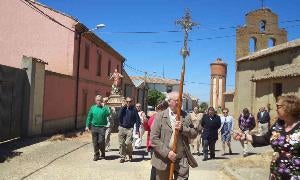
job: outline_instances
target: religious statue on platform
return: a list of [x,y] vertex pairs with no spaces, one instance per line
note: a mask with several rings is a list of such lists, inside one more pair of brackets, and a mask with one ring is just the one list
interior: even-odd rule
[[111,94],[114,95],[120,95],[121,87],[121,80],[123,77],[123,75],[118,72],[117,69],[115,69],[113,74],[111,74],[109,79],[111,79],[109,80],[113,79],[112,89]]

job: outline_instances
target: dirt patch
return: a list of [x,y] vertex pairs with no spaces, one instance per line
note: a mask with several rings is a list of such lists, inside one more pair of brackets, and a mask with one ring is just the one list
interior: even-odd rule
[[269,151],[261,154],[253,155],[244,158],[244,157],[235,158],[228,160],[230,161],[225,162],[225,165],[234,168],[249,167],[249,168],[253,167],[268,168],[269,168],[273,152],[274,151]]
[[81,138],[80,139],[90,138],[91,136],[89,132],[85,132],[85,131],[83,132],[70,132],[62,134],[57,134],[52,136],[47,140],[52,141],[60,141],[69,140]]
[[[243,158],[245,157],[234,158],[229,160],[224,163],[224,170],[226,174],[230,174],[236,178],[237,179],[260,179],[264,177],[268,178],[270,162],[271,162],[273,151],[271,150],[264,153],[255,155],[253,155]],[[255,173],[255,178],[254,176]]]

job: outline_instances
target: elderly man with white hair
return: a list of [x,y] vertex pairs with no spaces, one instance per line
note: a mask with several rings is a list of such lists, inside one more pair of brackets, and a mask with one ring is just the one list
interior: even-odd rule
[[100,157],[99,149],[101,152],[101,157],[105,159],[105,137],[106,127],[108,122],[107,119],[110,114],[110,111],[108,106],[104,104],[103,105],[103,100],[101,96],[97,95],[95,98],[95,104],[90,107],[86,121],[86,131],[87,131],[91,130],[92,134],[93,147],[94,151],[94,159],[92,160],[96,161],[99,160],[99,155]]
[[[155,167],[156,171],[156,180],[164,180],[168,179],[169,175],[170,164],[172,161],[175,165],[174,174],[174,179],[179,180],[184,180],[188,179],[189,175],[189,165],[192,167],[197,167],[197,163],[194,158],[190,151],[189,144],[189,138],[196,138],[198,133],[196,128],[193,125],[189,114],[183,111],[181,113],[180,121],[176,121],[176,113],[178,104],[179,96],[178,92],[170,92],[168,96],[169,107],[165,110],[156,114],[154,125],[152,127],[150,136],[151,138],[151,147],[153,148],[154,152],[151,163]],[[176,153],[172,151],[172,147],[174,140],[175,130],[179,130],[177,141],[177,149]]]

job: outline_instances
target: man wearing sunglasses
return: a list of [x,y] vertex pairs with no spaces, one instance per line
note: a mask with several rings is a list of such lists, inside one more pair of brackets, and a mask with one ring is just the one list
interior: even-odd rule
[[[129,157],[129,160],[132,161],[132,156],[133,150],[132,146],[133,140],[133,133],[138,134],[139,137],[140,118],[137,110],[134,106],[132,102],[132,98],[128,97],[126,99],[126,103],[122,108],[120,111],[118,119],[119,119],[119,129],[118,127],[119,132],[118,137],[119,137],[120,151],[121,158],[120,163],[124,163],[125,161],[126,155],[130,156]],[[135,132],[133,132],[134,124],[136,124],[136,128]]]
[[269,130],[270,124],[270,117],[269,112],[264,108],[266,107],[261,107],[259,110],[258,115],[257,113],[258,129],[258,135],[261,136],[265,135]]

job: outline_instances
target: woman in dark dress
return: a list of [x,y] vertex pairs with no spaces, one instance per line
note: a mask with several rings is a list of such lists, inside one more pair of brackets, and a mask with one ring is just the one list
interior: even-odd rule
[[241,140],[246,140],[252,143],[253,147],[265,146],[271,144],[271,146],[274,150],[273,157],[271,162],[270,171],[270,180],[300,180],[300,101],[299,97],[292,95],[288,95],[286,96],[282,96],[278,98],[278,102],[276,104],[277,109],[278,119],[266,135],[260,136],[239,133],[234,139]]
[[215,158],[215,144],[218,139],[218,130],[221,126],[221,120],[219,116],[215,114],[215,111],[213,107],[209,107],[208,110],[208,114],[204,114],[202,119],[201,122],[201,128],[199,123],[198,129],[203,128],[202,138],[203,146],[204,157],[203,161],[207,161],[208,159],[208,148],[210,152],[210,158],[213,159]]

